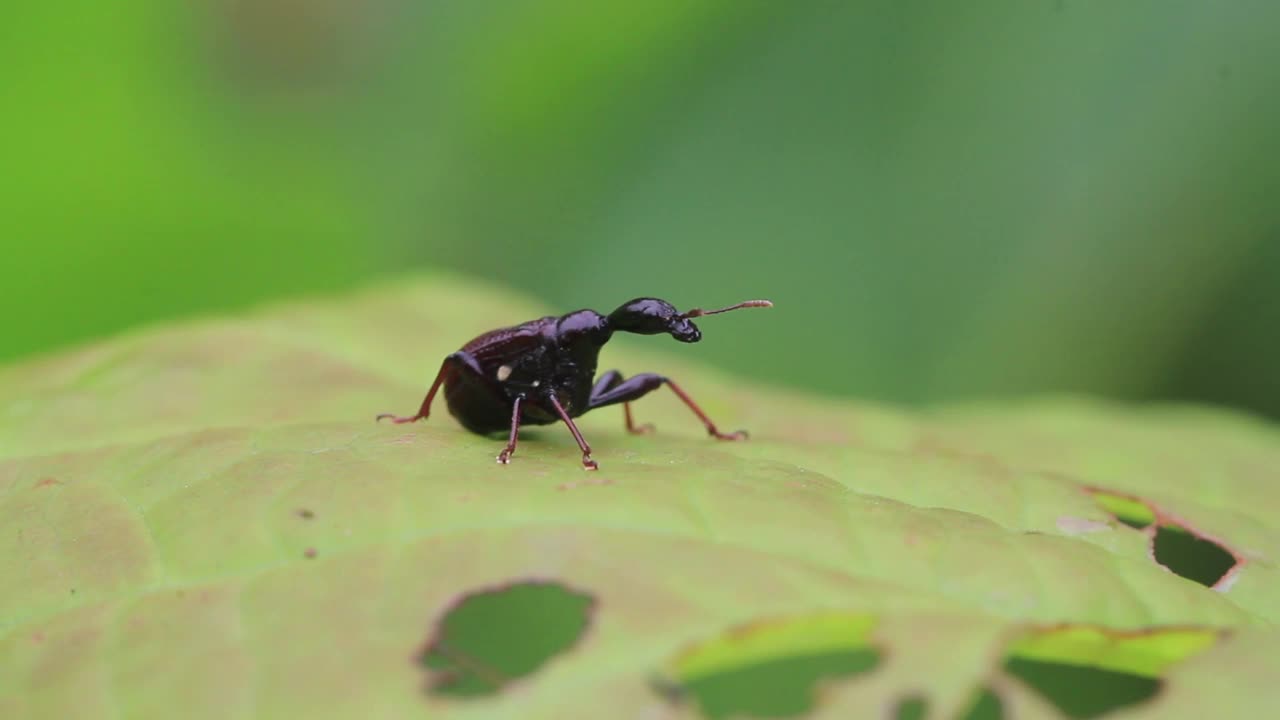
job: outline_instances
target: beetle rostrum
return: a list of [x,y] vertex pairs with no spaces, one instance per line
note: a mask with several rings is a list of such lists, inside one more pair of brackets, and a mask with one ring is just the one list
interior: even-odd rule
[[663,375],[645,373],[626,378],[615,369],[604,373],[594,380],[599,352],[617,331],[646,335],[667,334],[682,342],[691,343],[701,340],[701,331],[690,319],[744,308],[773,307],[769,300],[753,300],[714,310],[693,309],[682,313],[668,302],[654,298],[639,298],[625,303],[607,315],[584,309],[561,316],[550,316],[484,333],[446,357],[415,416],[378,415],[376,420],[390,419],[399,425],[427,419],[434,397],[443,385],[447,408],[463,427],[474,433],[487,435],[508,431],[508,442],[496,460],[506,465],[516,450],[520,426],[564,422],[580,447],[584,470],[599,469],[588,444],[572,419],[594,409],[622,403],[627,431],[638,434],[652,431],[652,425],[636,426],[629,404],[665,384],[696,414],[714,439],[734,441],[747,439],[747,432],[722,433],[696,403],[679,385]]

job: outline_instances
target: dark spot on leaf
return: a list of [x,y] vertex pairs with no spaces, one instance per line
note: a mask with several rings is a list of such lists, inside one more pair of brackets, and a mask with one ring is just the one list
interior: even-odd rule
[[317,555],[317,550],[313,547],[309,547],[304,550],[304,556],[307,558],[315,558]]
[[70,590],[70,594],[74,596],[77,592],[75,588],[71,588]]
[[440,619],[427,646],[417,659],[429,672],[429,690],[436,694],[461,697],[474,697],[498,693],[510,682],[534,673],[553,657],[566,651],[581,639],[589,624],[596,598],[556,582],[526,581],[468,594],[462,597]]
[[314,512],[309,509],[303,508],[299,508],[297,512],[298,517],[307,520],[313,519],[315,516]]
[[1015,657],[1006,661],[1005,670],[1028,685],[1070,718],[1095,718],[1116,709],[1147,701],[1157,693],[1161,685],[1160,679],[1089,666],[1028,659]]
[[742,716],[775,718],[800,716],[812,710],[815,702],[814,688],[822,680],[847,677],[872,670],[880,662],[880,652],[871,648],[861,648],[815,655],[777,659],[703,677],[685,684],[682,689],[684,694],[695,699],[705,717],[714,720]]
[[894,720],[922,720],[926,717],[928,704],[926,699],[922,696],[917,695],[905,698],[900,701],[894,713]]
[[1212,587],[1235,566],[1236,560],[1228,551],[1215,542],[1192,534],[1178,526],[1161,526],[1157,530],[1153,543],[1154,555],[1157,562],[1179,575],[1204,585]]
[[959,717],[963,720],[1004,720],[1003,703],[999,696],[989,688],[983,687],[978,693],[973,703],[965,713]]
[[64,484],[52,477],[43,477],[33,485],[33,489],[37,489],[45,487],[50,487],[56,485],[60,485]]

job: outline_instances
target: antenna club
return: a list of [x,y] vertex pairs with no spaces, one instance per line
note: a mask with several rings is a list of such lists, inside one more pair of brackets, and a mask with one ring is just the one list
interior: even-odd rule
[[773,303],[770,300],[750,300],[727,307],[713,310],[706,310],[699,308],[695,308],[688,311],[680,316],[682,319],[686,319],[711,315],[718,314],[734,310],[746,308],[762,308],[773,307]]

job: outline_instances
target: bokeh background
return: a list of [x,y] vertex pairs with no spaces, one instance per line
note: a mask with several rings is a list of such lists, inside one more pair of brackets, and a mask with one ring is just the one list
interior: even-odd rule
[[407,0],[77,0],[9,6],[0,34],[0,301],[6,307],[0,363],[141,324],[243,308],[274,298],[337,291],[417,268],[453,269],[529,291],[554,308],[607,307],[650,293],[688,307],[770,296],[778,308],[707,320],[708,343],[680,350],[762,380],[824,392],[903,402],[939,402],[1051,392],[1080,392],[1131,399],[1207,401],[1280,416],[1280,5],[1272,0],[975,0],[754,2],[742,0],[415,2]]

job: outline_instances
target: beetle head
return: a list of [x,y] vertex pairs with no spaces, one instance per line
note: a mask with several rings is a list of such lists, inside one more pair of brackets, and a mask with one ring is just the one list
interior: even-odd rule
[[608,317],[609,324],[614,330],[646,335],[661,334],[669,334],[677,340],[688,343],[696,342],[701,339],[701,332],[688,318],[669,303],[655,298],[638,298],[622,305],[611,313]]

